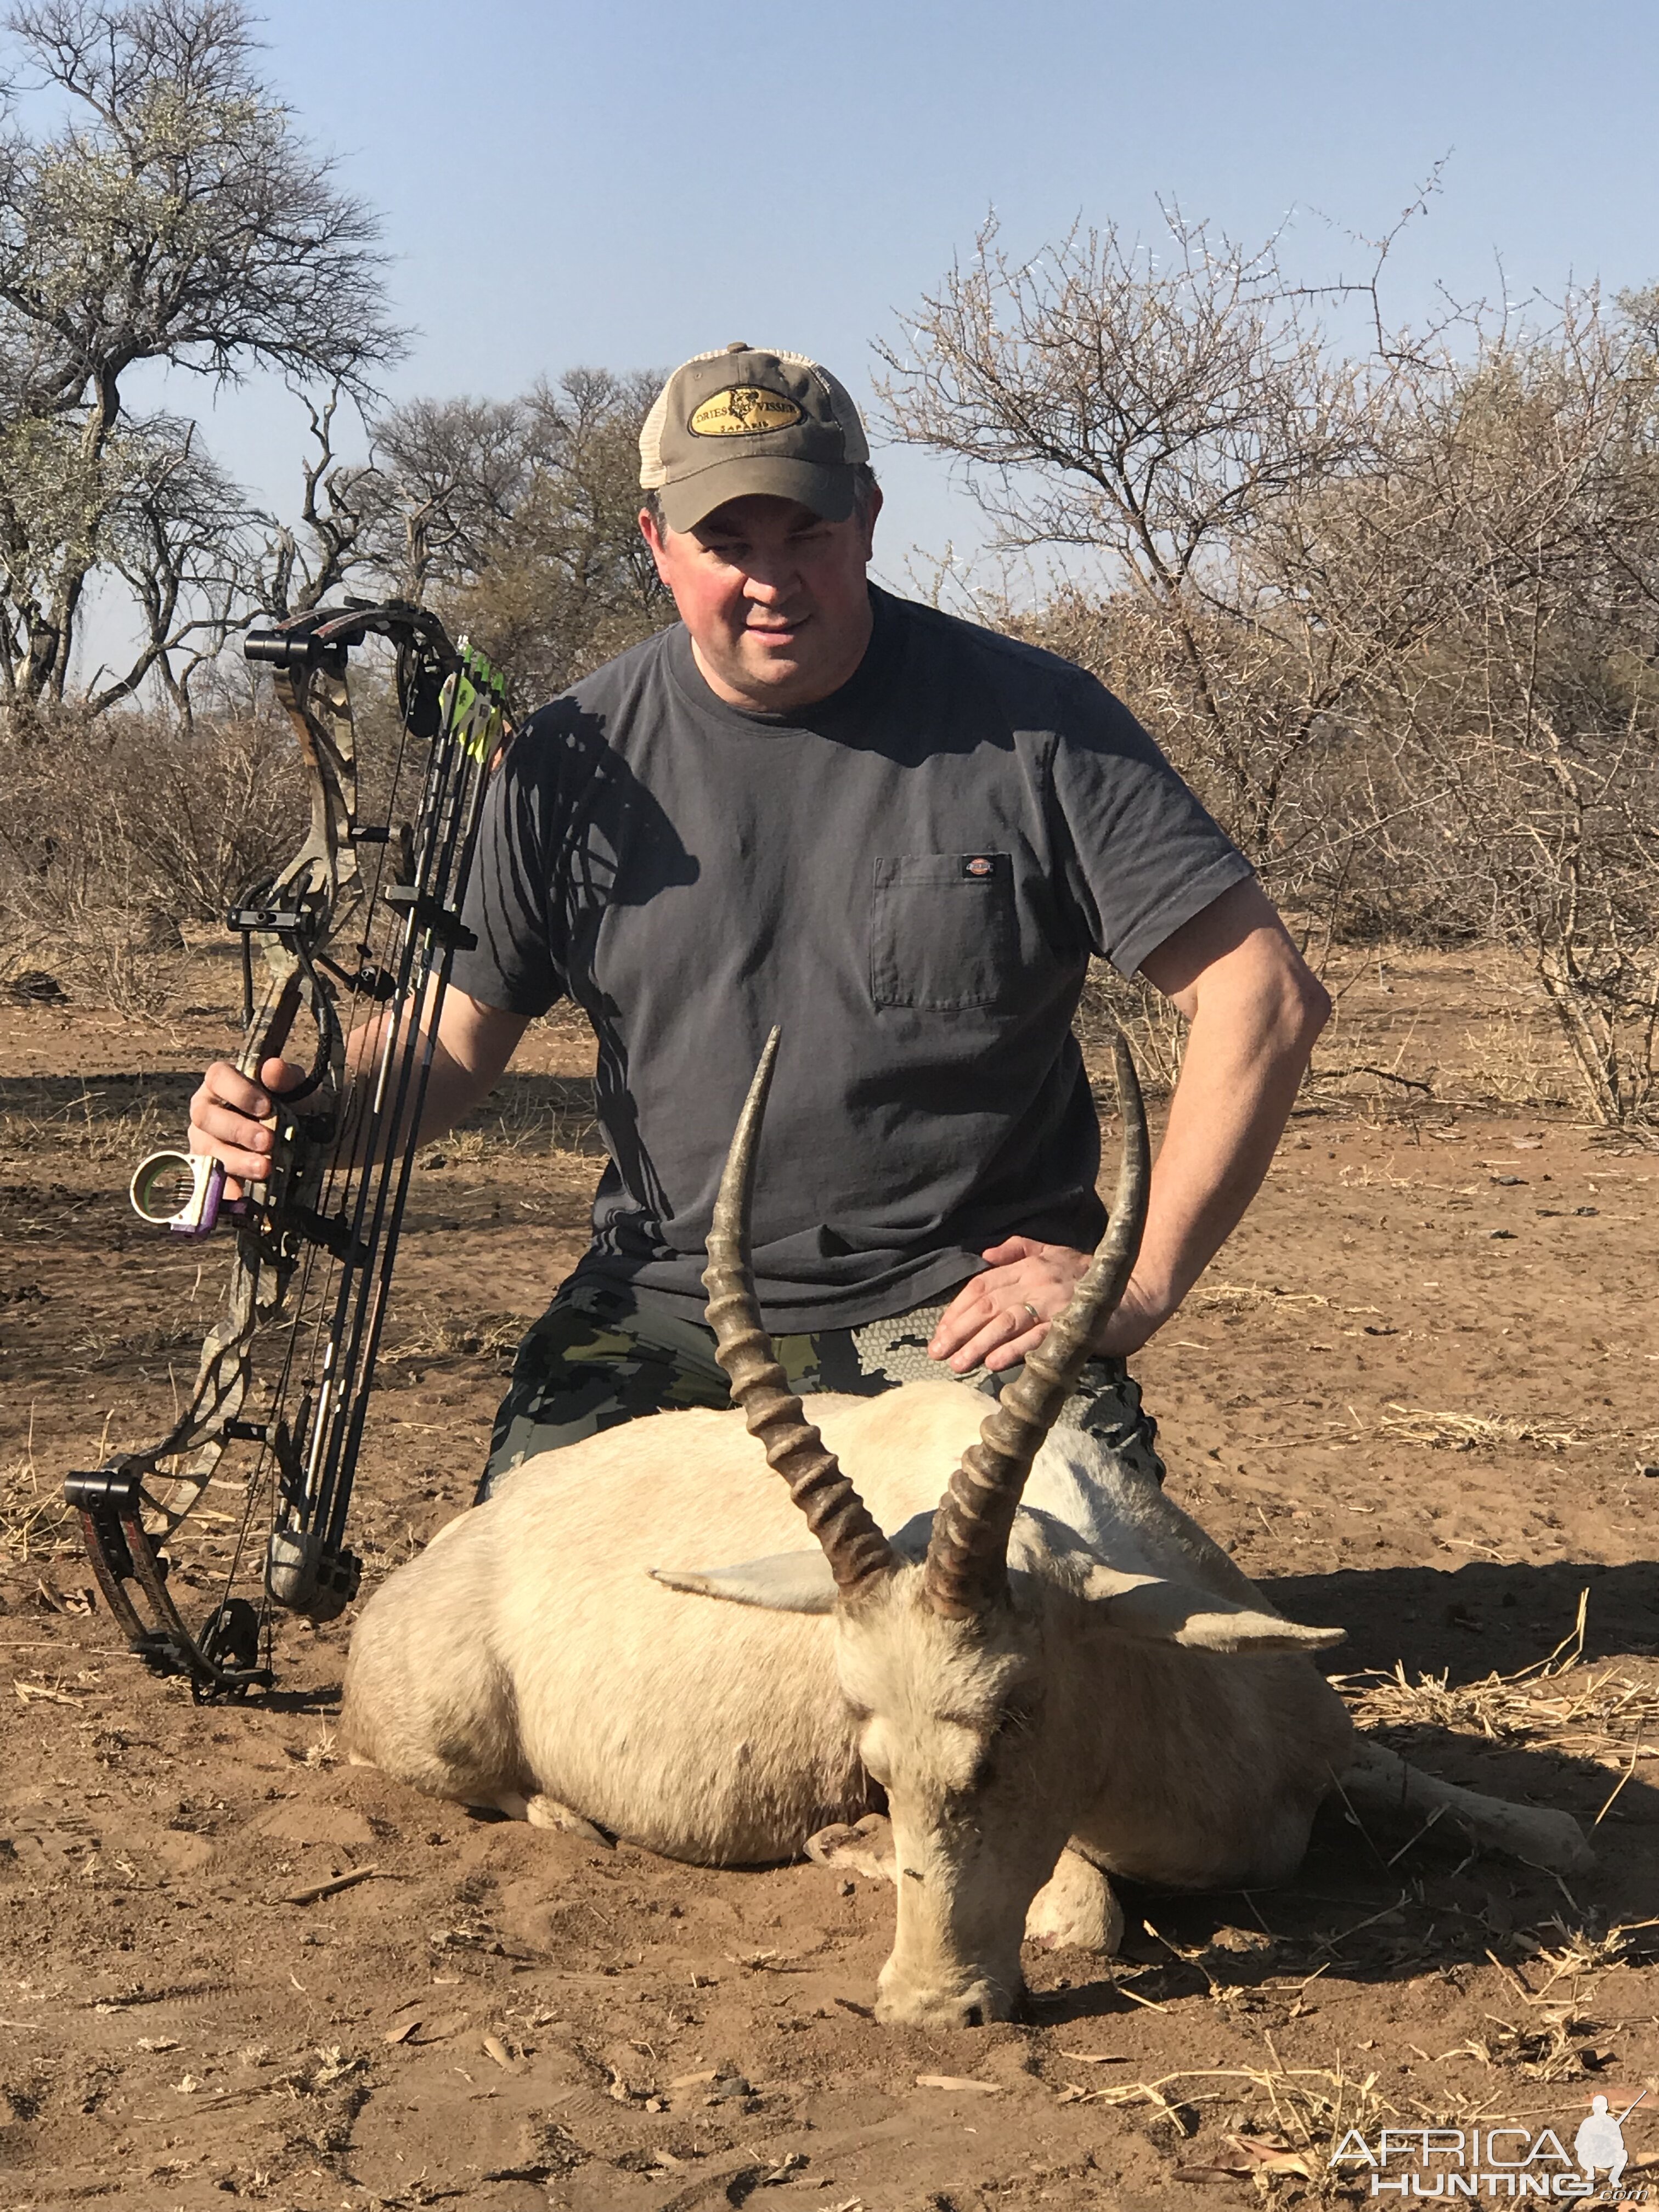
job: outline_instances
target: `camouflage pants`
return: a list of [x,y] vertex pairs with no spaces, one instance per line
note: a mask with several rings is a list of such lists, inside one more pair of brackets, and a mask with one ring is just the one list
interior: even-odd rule
[[[578,1282],[565,1285],[520,1345],[477,1495],[481,1503],[501,1474],[533,1455],[566,1445],[641,1415],[687,1407],[729,1408],[729,1387],[708,1327],[650,1305],[641,1309],[629,1291]],[[957,1378],[927,1356],[927,1348],[945,1305],[933,1304],[862,1327],[779,1337],[775,1349],[793,1389],[872,1395],[913,1379],[954,1379],[988,1395],[996,1395],[1018,1367],[994,1374],[981,1367]],[[1059,1421],[1086,1431],[1137,1472],[1161,1483],[1165,1472],[1155,1449],[1156,1422],[1142,1410],[1140,1391],[1120,1359],[1096,1358],[1089,1362]]]

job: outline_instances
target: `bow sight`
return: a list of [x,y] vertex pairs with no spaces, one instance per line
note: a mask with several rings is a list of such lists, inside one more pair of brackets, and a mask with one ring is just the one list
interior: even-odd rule
[[[101,1594],[132,1648],[161,1670],[186,1674],[199,1700],[270,1684],[275,1607],[327,1621],[355,1595],[361,1565],[344,1542],[346,1520],[441,1007],[455,949],[471,941],[459,919],[489,773],[506,738],[503,682],[484,660],[417,606],[349,601],[250,633],[245,657],[266,669],[297,737],[310,784],[310,830],[297,854],[271,881],[252,889],[226,917],[242,949],[244,1039],[235,1065],[253,1081],[267,1060],[303,1054],[304,1071],[274,1099],[267,1176],[232,1199],[219,1162],[173,1151],[152,1155],[134,1173],[131,1200],[143,1219],[195,1240],[233,1224],[236,1239],[225,1307],[206,1338],[191,1400],[161,1442],[66,1479]],[[347,677],[350,653],[373,636],[394,647],[398,724],[384,822],[358,822],[358,756]],[[186,1588],[210,1601],[203,1626],[192,1633],[179,1604]],[[207,1488],[240,1494],[237,1510],[209,1512],[200,1503]],[[255,1339],[277,1343],[255,1380]]]

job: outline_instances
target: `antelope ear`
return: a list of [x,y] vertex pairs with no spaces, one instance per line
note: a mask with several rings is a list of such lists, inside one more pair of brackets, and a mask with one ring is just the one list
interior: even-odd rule
[[1344,1630],[1306,1626],[1231,1601],[1194,1584],[1152,1577],[1127,1575],[1097,1564],[1088,1571],[1084,1592],[1100,1628],[1133,1638],[1225,1654],[1314,1650],[1330,1647],[1344,1639]]
[[925,1559],[929,1547],[935,1516],[934,1509],[930,1508],[914,1516],[898,1528],[888,1534],[888,1542],[902,1559],[912,1564],[919,1564]]
[[652,1568],[652,1578],[671,1589],[774,1611],[807,1614],[824,1614],[834,1611],[837,1591],[830,1564],[822,1549],[767,1556],[720,1570],[702,1572]]

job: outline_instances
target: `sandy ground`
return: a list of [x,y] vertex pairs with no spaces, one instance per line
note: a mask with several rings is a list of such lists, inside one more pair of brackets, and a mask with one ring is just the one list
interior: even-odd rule
[[[175,1131],[190,1071],[226,1037],[216,1012],[143,1026],[74,1006],[0,1010],[0,2212],[109,2199],[162,2212],[246,2201],[304,2212],[373,2206],[855,2208],[869,2212],[1303,2200],[1370,2186],[1363,2163],[1328,2164],[1348,2128],[1515,2126],[1571,2137],[1598,2088],[1620,2109],[1659,2079],[1659,1881],[1651,1759],[1659,1751],[1659,1339],[1651,1317],[1658,1157],[1575,1125],[1513,984],[1449,963],[1368,961],[1345,971],[1342,1017],[1261,1200],[1188,1306],[1139,1363],[1178,1495],[1288,1613],[1349,1630],[1333,1661],[1365,1721],[1436,1771],[1595,1823],[1595,1869],[1571,1883],[1468,1850],[1448,1829],[1377,1838],[1331,1812],[1287,1890],[1195,1898],[1130,1890],[1125,1955],[1032,1954],[1030,2020],[951,2036],[878,2028],[867,2011],[893,1920],[891,1891],[810,1868],[708,1873],[425,1802],[337,1759],[331,1728],[349,1626],[284,1630],[275,1693],[208,1710],[116,1644],[52,1502],[64,1471],[157,1432],[212,1312],[222,1256],[171,1249],[126,1213],[124,1185],[135,1154]],[[471,1492],[513,1336],[577,1252],[595,1160],[582,1141],[583,1043],[543,1029],[489,1126],[435,1151],[416,1179],[393,1337],[360,1479],[357,1535],[375,1577],[408,1556]],[[1659,2095],[1629,2120],[1630,2185],[1659,2184]],[[360,1869],[356,1883],[306,1905],[299,1893]]]

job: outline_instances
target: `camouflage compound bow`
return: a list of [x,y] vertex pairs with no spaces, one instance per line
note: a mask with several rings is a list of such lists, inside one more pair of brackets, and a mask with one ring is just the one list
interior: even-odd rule
[[[506,734],[502,681],[481,657],[413,605],[347,602],[250,633],[245,655],[270,670],[277,697],[295,726],[310,782],[310,832],[289,865],[228,915],[242,945],[244,1041],[235,1064],[248,1077],[310,1033],[306,1079],[276,1101],[269,1176],[233,1201],[216,1160],[173,1152],[153,1155],[132,1177],[131,1201],[142,1217],[193,1239],[234,1221],[235,1244],[226,1306],[205,1339],[192,1397],[161,1442],[66,1479],[102,1596],[132,1648],[161,1671],[186,1673],[198,1702],[270,1685],[276,1607],[320,1621],[336,1617],[356,1592],[360,1563],[344,1543],[346,1519],[441,1004],[456,945],[470,941],[459,918],[488,779]],[[361,824],[347,657],[372,635],[394,647],[399,732],[384,823]],[[198,1538],[175,1582],[210,1577],[211,1609],[192,1633],[168,1585],[182,1523],[195,1510]],[[380,1020],[351,1080],[345,1064],[348,1034],[377,1006]],[[415,782],[410,742],[427,750],[416,804],[401,820]],[[255,1338],[274,1342],[269,1372],[255,1383]],[[208,1489],[241,1493],[235,1512],[210,1510]],[[256,948],[264,981],[255,994]]]

